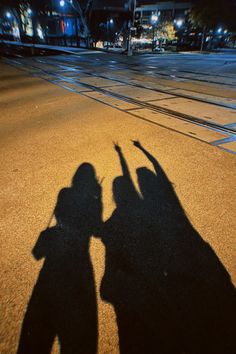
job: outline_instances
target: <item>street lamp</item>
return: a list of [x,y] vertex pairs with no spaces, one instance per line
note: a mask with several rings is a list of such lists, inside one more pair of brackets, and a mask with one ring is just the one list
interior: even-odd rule
[[109,39],[109,27],[110,29],[109,25],[113,25],[114,24],[114,20],[112,18],[108,20],[107,21],[107,51],[109,47],[108,43]]
[[[64,45],[67,46],[66,36],[65,29],[65,20],[63,12],[62,15],[62,31],[64,35]],[[65,2],[64,0],[60,0],[59,4],[60,4],[61,7],[64,7],[65,6]]]
[[34,47],[36,40],[36,36],[35,27],[33,26],[33,22],[32,17],[33,13],[31,9],[32,8],[27,8],[27,14],[28,16],[27,21],[29,25],[31,22],[31,33],[28,34],[32,36],[32,41],[33,45],[32,54],[34,53]]
[[137,2],[136,0],[129,0],[127,8],[128,8],[128,10],[132,12],[132,20],[131,18],[128,22],[128,30],[127,47],[127,54],[128,56],[132,56],[132,45],[131,41],[132,39],[131,30],[134,25],[135,19],[135,13]]
[[183,24],[183,20],[181,19],[180,19],[176,21],[176,26],[179,28],[181,28]]
[[152,14],[151,18],[151,22],[152,24],[156,24],[158,20],[158,18],[157,14]]
[[158,19],[158,17],[157,13],[153,13],[151,17],[151,22],[153,31],[152,46],[152,51],[154,50],[155,44],[154,46],[155,31],[155,27],[157,23]]
[[[6,17],[9,21],[12,17],[12,16],[10,12],[8,10],[5,14]],[[4,33],[3,20],[1,25],[2,29],[2,41],[3,43],[3,38],[4,36],[3,35],[5,32]]]

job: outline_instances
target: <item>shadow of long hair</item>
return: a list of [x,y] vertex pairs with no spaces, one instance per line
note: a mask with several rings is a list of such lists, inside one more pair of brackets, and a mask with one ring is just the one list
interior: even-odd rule
[[45,230],[41,233],[33,250],[33,255],[38,260],[44,257],[44,262],[30,300],[28,306],[23,323],[20,341],[17,354],[38,353],[43,354],[50,353],[56,336],[58,337],[61,353],[83,353],[95,354],[97,350],[98,325],[97,321],[97,308],[94,277],[89,252],[89,244],[91,236],[101,227],[102,204],[101,197],[101,188],[92,165],[88,163],[81,164],[73,177],[71,187],[62,189],[59,193],[54,212],[56,220],[56,225]]

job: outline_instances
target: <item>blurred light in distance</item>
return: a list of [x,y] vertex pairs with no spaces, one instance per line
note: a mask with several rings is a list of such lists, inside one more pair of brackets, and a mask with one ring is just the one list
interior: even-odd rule
[[19,28],[15,26],[15,28],[14,26],[12,30],[13,32],[12,33],[15,39],[19,40],[20,38],[20,33]]
[[154,23],[156,23],[158,21],[158,17],[157,14],[152,14],[151,18],[151,22]]
[[39,26],[37,29],[38,36],[42,39],[44,38],[42,30]]
[[180,19],[176,21],[177,28],[178,26],[180,28],[183,24],[183,20]]

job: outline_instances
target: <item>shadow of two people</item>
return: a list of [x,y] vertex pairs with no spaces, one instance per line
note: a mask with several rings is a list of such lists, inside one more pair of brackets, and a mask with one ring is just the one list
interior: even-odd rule
[[46,258],[30,300],[23,324],[18,353],[50,353],[54,338],[59,337],[61,353],[97,353],[98,322],[94,275],[89,253],[89,241],[92,234],[100,237],[106,248],[105,271],[100,290],[102,299],[112,304],[116,312],[119,335],[120,352],[127,354],[140,353],[210,354],[233,353],[233,328],[232,317],[235,310],[235,298],[234,289],[229,276],[212,249],[205,243],[189,221],[167,176],[157,161],[138,141],[133,143],[152,163],[155,173],[145,167],[137,169],[138,182],[141,194],[138,193],[133,183],[125,157],[120,147],[115,144],[122,170],[122,175],[114,179],[113,186],[113,194],[116,207],[110,218],[103,224],[102,219],[102,208],[101,187],[97,180],[94,168],[89,164],[82,164],[73,179],[71,187],[60,191],[55,209],[56,226],[42,232],[33,250],[36,259]]

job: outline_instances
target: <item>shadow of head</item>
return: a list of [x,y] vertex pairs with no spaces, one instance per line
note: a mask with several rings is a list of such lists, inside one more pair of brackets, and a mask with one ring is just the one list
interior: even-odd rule
[[137,169],[137,174],[138,182],[142,196],[145,198],[148,196],[152,196],[155,192],[155,190],[158,186],[157,185],[157,175],[146,167],[142,167]]
[[112,191],[113,189],[113,198],[117,208],[122,208],[127,207],[131,204],[137,203],[139,200],[139,196],[131,180],[125,176],[119,176],[114,179],[113,184]]
[[86,163],[81,164],[78,168],[72,179],[72,188],[83,188],[89,187],[95,183],[97,183],[97,180],[95,170],[93,166],[89,163],[86,162]]
[[90,228],[94,223],[93,218],[97,223],[97,218],[101,218],[101,212],[102,208],[101,203],[101,187],[97,179],[95,169],[91,164],[86,162],[80,165],[72,178],[71,187],[62,189],[59,194],[54,212],[55,217],[59,225],[69,228]]

